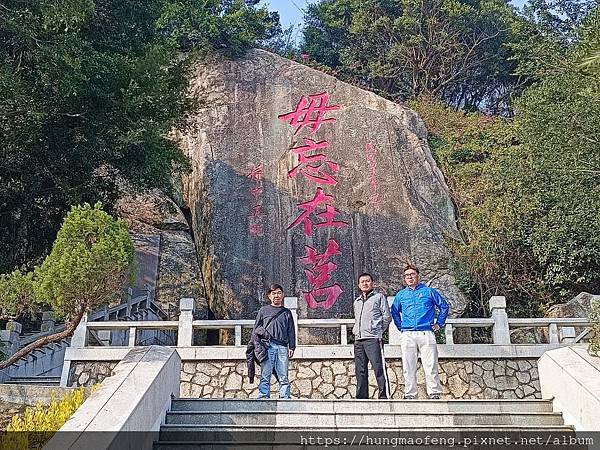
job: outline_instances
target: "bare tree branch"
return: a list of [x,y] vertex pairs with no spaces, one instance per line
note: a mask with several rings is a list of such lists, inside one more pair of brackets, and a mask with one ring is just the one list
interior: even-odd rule
[[3,369],[11,365],[24,356],[36,349],[44,346],[50,343],[57,342],[72,336],[74,332],[81,320],[86,309],[86,308],[82,306],[76,316],[71,321],[67,322],[66,327],[64,331],[47,336],[45,336],[37,340],[26,346],[0,363],[0,369]]

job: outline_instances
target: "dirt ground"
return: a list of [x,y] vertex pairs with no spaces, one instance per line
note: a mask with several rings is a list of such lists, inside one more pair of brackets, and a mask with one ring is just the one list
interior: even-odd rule
[[26,405],[10,403],[8,402],[0,402],[0,431],[5,431],[13,416],[18,413],[22,413],[26,410]]

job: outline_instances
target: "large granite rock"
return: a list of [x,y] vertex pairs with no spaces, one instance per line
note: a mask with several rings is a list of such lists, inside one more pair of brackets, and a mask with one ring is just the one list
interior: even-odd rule
[[[596,295],[584,292],[582,292],[575,297],[565,303],[553,305],[546,313],[544,317],[555,318],[586,318],[590,317],[591,307],[592,302],[600,302],[600,295]],[[547,343],[549,338],[547,327],[529,328],[519,328],[511,331],[511,343],[516,344],[534,344]],[[575,327],[576,334],[578,335],[586,329],[582,327]]]
[[[427,145],[425,125],[414,111],[307,67],[264,51],[256,50],[239,60],[217,59],[194,69],[191,91],[201,105],[191,119],[187,131],[176,136],[191,161],[192,173],[183,180],[183,198],[189,207],[209,303],[218,318],[251,318],[264,300],[264,286],[273,282],[282,284],[287,295],[300,297],[300,317],[341,317],[351,315],[351,303],[357,292],[355,277],[363,271],[373,272],[379,285],[391,294],[401,288],[403,268],[408,261],[421,267],[424,279],[441,290],[451,303],[454,316],[463,312],[466,300],[457,287],[450,265],[445,239],[457,238],[454,210],[447,187]],[[311,144],[310,138],[321,147],[309,152],[300,146]],[[312,210],[300,208],[316,207],[306,221],[299,216]],[[320,202],[317,194],[331,196]],[[316,111],[305,114],[311,106]]]
[[[582,292],[564,304],[553,305],[544,316],[546,317],[559,317],[582,318],[589,318],[590,316],[592,303],[596,303],[600,302],[600,295],[596,295],[585,292]],[[584,331],[585,327],[575,327],[575,331],[577,335]],[[546,340],[548,339],[548,330],[544,328],[543,332]]]
[[[155,300],[165,309],[176,315],[179,298],[188,297],[196,298],[197,318],[207,318],[207,306],[201,283],[201,276],[194,242],[189,225],[183,213],[174,201],[158,191],[149,192],[123,195],[119,200],[116,207],[118,215],[126,221],[134,237],[138,254],[138,262],[149,261],[142,265],[140,278],[155,288],[156,293]],[[157,269],[152,268],[152,257],[143,255],[155,253],[155,242],[159,242],[160,248]],[[151,280],[153,271],[157,272],[155,280]]]
[[585,292],[582,292],[566,303],[554,305],[549,309],[545,315],[545,317],[563,317],[588,318],[591,310],[591,303],[600,301],[600,295],[596,295]]

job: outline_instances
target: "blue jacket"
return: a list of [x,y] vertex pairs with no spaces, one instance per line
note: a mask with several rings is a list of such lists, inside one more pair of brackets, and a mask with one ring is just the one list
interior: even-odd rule
[[435,316],[435,312],[436,306],[439,310],[439,315],[437,319],[437,323],[440,327],[444,327],[449,310],[449,305],[439,292],[433,288],[429,287],[422,283],[419,283],[414,290],[408,287],[398,292],[395,297],[391,310],[391,314],[395,324],[399,330],[405,331],[431,331],[433,323],[436,323]]

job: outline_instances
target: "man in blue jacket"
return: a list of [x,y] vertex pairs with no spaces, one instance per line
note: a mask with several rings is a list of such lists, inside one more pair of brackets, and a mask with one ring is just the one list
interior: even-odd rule
[[[401,332],[401,344],[403,371],[405,382],[405,399],[416,399],[418,395],[416,376],[418,354],[420,353],[422,364],[425,374],[428,396],[433,399],[439,399],[442,392],[438,371],[438,361],[437,346],[434,332],[444,326],[450,306],[438,291],[420,282],[420,277],[418,268],[412,265],[407,265],[404,270],[404,280],[407,287],[396,294],[391,310],[391,314],[396,326]],[[435,315],[437,307],[439,314],[436,321]]]

